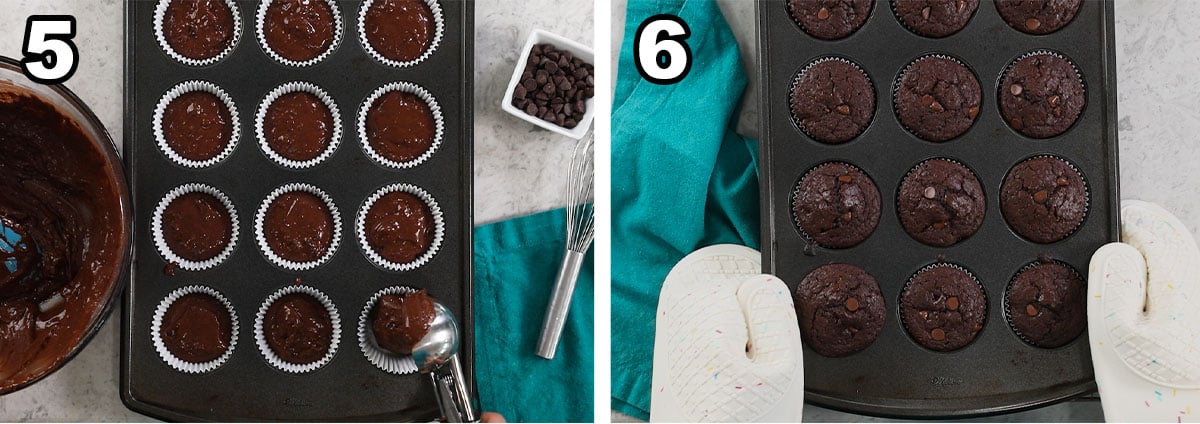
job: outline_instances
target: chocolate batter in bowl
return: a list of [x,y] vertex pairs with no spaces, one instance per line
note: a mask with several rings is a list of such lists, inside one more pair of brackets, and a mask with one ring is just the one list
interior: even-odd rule
[[83,102],[63,86],[44,86],[25,79],[17,61],[0,56],[0,150],[0,176],[5,182],[0,185],[0,395],[19,390],[55,371],[76,355],[98,331],[123,287],[129,263],[132,231],[128,187],[113,141],[97,118]]

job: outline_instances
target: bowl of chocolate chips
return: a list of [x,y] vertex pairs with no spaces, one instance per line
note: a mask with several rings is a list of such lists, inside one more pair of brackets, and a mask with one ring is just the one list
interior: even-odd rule
[[594,97],[595,87],[594,54],[591,48],[561,36],[541,30],[533,30],[522,50],[522,55],[514,71],[501,105],[506,112],[546,129],[577,139],[587,134],[594,116]]
[[0,149],[0,235],[0,396],[21,389],[49,375],[73,358],[96,334],[119,297],[130,261],[131,229],[130,196],[120,160],[112,140],[97,117],[78,97],[61,85],[42,85],[26,79],[17,60],[0,57]]

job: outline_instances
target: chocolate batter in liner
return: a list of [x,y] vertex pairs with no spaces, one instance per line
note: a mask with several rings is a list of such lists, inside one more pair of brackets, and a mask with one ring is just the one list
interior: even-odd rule
[[[190,285],[173,291],[161,301],[155,311],[150,331],[153,345],[161,358],[169,365],[178,371],[191,374],[210,372],[220,367],[229,359],[237,346],[239,330],[239,323],[235,309],[226,297],[211,287],[196,285]],[[194,294],[210,296],[220,303],[228,313],[230,322],[228,345],[220,356],[215,359],[205,362],[190,362],[175,355],[166,345],[161,334],[165,316],[173,304],[185,296]],[[195,328],[200,326],[211,325],[211,321],[201,321],[193,323],[185,323],[195,325],[189,331],[220,330],[216,329]]]
[[[299,170],[313,167],[327,160],[337,149],[340,145],[343,133],[341,114],[334,99],[323,89],[311,83],[300,81],[294,81],[279,86],[266,95],[257,110],[255,117],[255,133],[259,145],[264,154],[274,162],[286,168]],[[271,106],[280,96],[297,92],[304,92],[312,94],[322,101],[330,115],[332,124],[331,133],[324,149],[312,159],[301,161],[293,160],[285,157],[272,148],[267,138],[266,129],[267,116]]]
[[[443,37],[445,25],[440,5],[437,0],[368,0],[361,5],[358,16],[359,40],[366,52],[380,62],[393,67],[407,67],[416,65],[425,60],[436,51]],[[427,38],[423,51],[419,55],[413,54],[414,59],[389,58],[372,44],[372,34],[367,34],[370,29],[368,20],[374,21],[370,16],[372,8],[383,3],[400,2],[408,2],[411,1],[422,1],[428,6],[433,18],[433,33],[418,38]],[[388,40],[401,39],[412,42],[413,34],[404,34],[400,31],[393,30],[380,32],[378,36],[387,36]],[[409,50],[417,47],[409,46],[403,50]],[[380,16],[388,16],[381,12]]]
[[[1005,289],[1005,293],[1002,299],[1002,309],[1005,319],[1013,333],[1024,342],[1032,346],[1047,349],[1062,347],[1072,342],[1085,332],[1087,325],[1086,300],[1087,281],[1076,269],[1067,263],[1043,255],[1038,259],[1024,266],[1011,279]],[[1022,315],[1023,324],[1033,329],[1041,330],[1039,334],[1024,334],[1015,320],[1011,308],[1010,297],[1018,280],[1024,273],[1041,268],[1034,272],[1055,273],[1064,268],[1077,284],[1066,287],[1057,287],[1048,294],[1042,290],[1046,287],[1037,287],[1038,298],[1029,303],[1016,305],[1018,313]]]
[[[283,371],[298,374],[310,372],[320,368],[329,362],[335,355],[339,346],[341,333],[341,325],[339,313],[330,298],[322,292],[311,286],[299,285],[290,285],[277,290],[264,301],[256,314],[254,329],[255,340],[260,352],[271,365]],[[298,294],[311,297],[322,306],[328,314],[329,326],[331,333],[329,344],[324,355],[315,361],[304,364],[297,364],[286,361],[276,354],[268,342],[266,327],[272,324],[266,322],[268,311],[274,302],[290,294]]]
[[[191,80],[176,85],[165,93],[156,106],[153,119],[153,132],[159,148],[171,161],[179,165],[189,168],[197,169],[210,167],[228,158],[234,151],[240,138],[240,120],[238,110],[232,99],[223,89],[211,82],[198,80]],[[174,100],[183,95],[195,91],[200,91],[210,93],[216,96],[225,107],[229,117],[230,129],[230,134],[223,147],[217,155],[209,159],[201,161],[192,160],[182,156],[170,146],[165,135],[163,122],[167,108]]]
[[[240,11],[235,0],[223,0],[227,6],[232,17],[232,34],[226,42],[226,47],[211,57],[189,57],[182,54],[167,42],[167,36],[164,31],[164,21],[166,20],[168,8],[173,1],[188,1],[186,0],[159,0],[155,10],[153,23],[156,40],[162,49],[172,58],[186,65],[197,67],[211,65],[229,55],[236,47],[242,35],[242,23]],[[205,21],[222,26],[225,25],[215,22]]]
[[[190,271],[202,271],[213,267],[225,261],[232,253],[237,243],[240,226],[237,212],[230,199],[224,193],[212,186],[200,183],[190,183],[175,188],[168,192],[158,204],[151,221],[152,236],[156,247],[160,254],[168,264],[177,263],[179,268]],[[190,193],[205,193],[214,197],[225,206],[230,219],[229,239],[225,246],[216,256],[203,260],[189,260],[172,251],[168,244],[163,231],[163,214],[172,201]]]
[[[324,2],[328,6],[332,24],[328,32],[329,44],[314,57],[304,60],[288,59],[285,55],[294,56],[303,52],[282,52],[275,50],[284,46],[277,47],[270,42],[268,36],[267,24],[269,10],[276,0],[267,0],[260,3],[256,16],[256,36],[264,51],[273,59],[280,63],[294,67],[306,67],[323,61],[338,48],[343,38],[344,30],[342,15],[335,0],[309,0],[311,1]],[[307,53],[310,49],[311,45],[305,46],[290,46],[285,48],[297,48]],[[314,25],[307,25],[305,29],[324,32],[324,29],[316,29]]]
[[410,355],[398,355],[380,348],[375,338],[372,326],[373,322],[372,314],[380,298],[386,295],[393,295],[415,293],[417,289],[406,286],[391,286],[376,292],[365,304],[360,314],[357,332],[359,346],[366,359],[378,368],[386,372],[397,375],[412,374],[419,369]]
[[[377,89],[365,100],[360,108],[357,119],[357,131],[364,152],[376,162],[386,167],[397,169],[405,169],[412,168],[425,162],[436,152],[444,137],[444,121],[440,106],[429,92],[416,84],[405,82],[393,82],[385,85]],[[413,155],[411,160],[399,161],[388,158],[388,151],[381,151],[374,146],[375,142],[369,135],[392,128],[402,128],[411,125],[415,117],[409,117],[405,119],[397,114],[386,114],[390,122],[369,122],[371,111],[375,109],[377,101],[386,94],[397,91],[414,95],[425,101],[433,118],[433,135],[429,145],[422,153]],[[408,146],[397,146],[393,143],[387,143],[388,148],[398,154],[411,148]]]
[[[425,190],[410,184],[397,183],[383,187],[372,194],[364,203],[357,215],[355,231],[360,245],[368,259],[377,266],[390,271],[409,271],[420,267],[432,259],[439,249],[444,237],[445,227],[442,212],[436,201]],[[393,262],[385,258],[373,248],[370,241],[366,222],[375,203],[386,195],[395,192],[403,192],[408,193],[422,200],[427,207],[432,218],[433,228],[420,229],[427,234],[432,230],[432,239],[427,249],[410,262],[402,263]]]
[[[317,267],[329,261],[336,252],[340,244],[342,233],[342,225],[340,213],[332,199],[327,193],[313,185],[304,183],[290,183],[273,190],[262,202],[256,214],[255,223],[255,235],[260,251],[273,263],[290,271],[306,271]],[[295,192],[308,193],[320,199],[331,221],[330,230],[332,232],[331,239],[319,258],[313,261],[297,262],[283,258],[272,246],[265,223],[272,205],[281,195]],[[299,231],[324,226],[325,223],[311,222],[305,222],[303,226]]]

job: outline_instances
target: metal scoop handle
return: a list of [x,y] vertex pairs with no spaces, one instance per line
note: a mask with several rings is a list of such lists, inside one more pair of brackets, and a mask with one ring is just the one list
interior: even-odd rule
[[465,378],[457,354],[454,354],[448,361],[429,373],[431,379],[435,387],[435,392],[440,410],[446,422],[453,423],[475,423],[480,421],[481,413],[478,404],[470,394],[465,383]]

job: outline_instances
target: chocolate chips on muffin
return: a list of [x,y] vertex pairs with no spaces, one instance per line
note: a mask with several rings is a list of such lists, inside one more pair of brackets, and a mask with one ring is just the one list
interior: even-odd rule
[[1051,243],[1061,240],[1074,232],[1086,217],[1089,204],[1089,193],[1080,173],[1068,163],[1055,157],[1038,156],[1017,164],[1009,171],[1001,188],[1001,210],[1008,225],[1020,236],[1039,243]]
[[946,37],[958,32],[967,25],[978,6],[980,0],[892,0],[894,11],[897,17],[906,28],[919,35],[934,38]]
[[881,332],[886,314],[884,302],[878,285],[872,276],[856,266],[841,263],[824,265],[810,272],[798,286],[794,298],[802,336],[804,343],[819,354],[829,357],[841,357],[863,350],[871,344]]
[[1037,347],[1054,348],[1065,345],[1078,337],[1087,326],[1086,300],[1086,285],[1080,276],[1069,266],[1063,263],[1044,258],[1017,273],[1009,284],[1005,295],[1006,315],[1012,328],[1022,340]]
[[987,300],[980,283],[968,272],[954,265],[940,263],[926,267],[911,277],[902,292],[900,300],[901,319],[907,332],[918,344],[935,351],[951,351],[959,349],[973,341],[985,322],[987,309]]
[[934,247],[948,247],[974,234],[981,227],[985,213],[985,196],[978,178],[966,167],[948,159],[932,159],[921,163],[909,171],[901,183],[898,194],[898,213],[905,232],[918,241]]
[[797,77],[793,85],[790,99],[793,118],[803,132],[820,142],[831,144],[843,143],[860,135],[870,123],[875,109],[875,94],[873,85],[867,75],[857,66],[843,59],[825,58],[808,65]]
[[830,162],[818,166],[807,172],[796,187],[792,205],[793,216],[799,228],[819,246],[830,248],[847,248],[859,244],[872,234],[878,223],[880,215],[880,194],[874,182],[858,168],[842,162]]
[[995,0],[996,8],[1003,19],[1012,27],[1025,33],[1038,35],[1052,33],[1064,27],[1072,21],[1082,4],[1082,0]]
[[798,23],[805,32],[814,37],[824,40],[835,40],[847,37],[862,27],[870,15],[874,0],[789,0],[788,5],[788,11],[794,21]]
[[1023,57],[1013,63],[1003,76],[999,89],[1000,108],[1002,116],[1011,128],[1030,138],[1048,138],[1062,134],[1076,122],[1086,104],[1086,99],[1082,78],[1072,63],[1064,57],[1048,52],[1037,52]]
[[982,93],[978,80],[968,68],[956,60],[946,57],[930,55],[916,60],[909,65],[900,76],[895,86],[894,98],[896,113],[901,124],[912,133],[925,140],[937,142],[947,141],[966,133],[979,115]]

